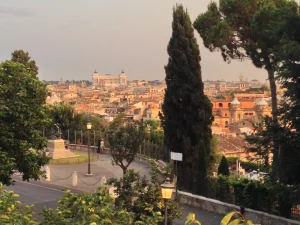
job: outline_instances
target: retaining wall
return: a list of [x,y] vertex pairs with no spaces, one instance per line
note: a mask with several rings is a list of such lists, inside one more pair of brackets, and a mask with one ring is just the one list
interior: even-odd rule
[[[232,211],[239,211],[240,207],[235,205],[204,197],[181,191],[177,191],[180,195],[180,199],[181,203],[199,208],[206,211],[224,215]],[[245,218],[252,220],[254,224],[269,225],[300,225],[300,222],[280,217],[266,213],[246,208]]]

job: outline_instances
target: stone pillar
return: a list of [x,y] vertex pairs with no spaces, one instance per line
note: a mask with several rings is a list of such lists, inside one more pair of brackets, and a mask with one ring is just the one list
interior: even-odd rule
[[77,186],[78,184],[78,178],[77,173],[75,170],[72,175],[72,186]]
[[45,166],[46,176],[46,181],[50,181],[50,169],[49,165],[47,165]]

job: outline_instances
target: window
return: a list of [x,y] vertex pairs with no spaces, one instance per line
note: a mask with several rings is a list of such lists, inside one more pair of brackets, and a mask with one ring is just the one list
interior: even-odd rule
[[231,103],[228,103],[228,107],[230,107]]
[[225,121],[225,128],[228,128],[228,121]]
[[221,103],[219,103],[219,108],[222,108],[223,106],[223,104]]
[[225,115],[226,118],[228,116],[226,112]]

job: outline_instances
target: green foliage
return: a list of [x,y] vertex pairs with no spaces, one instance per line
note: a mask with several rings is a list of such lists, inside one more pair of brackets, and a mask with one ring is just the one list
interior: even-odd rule
[[42,138],[41,127],[48,125],[50,121],[48,117],[47,107],[45,105],[46,99],[49,94],[44,83],[43,83],[36,78],[36,73],[22,64],[10,61],[6,61],[0,64],[0,144],[0,182],[8,185],[12,183],[11,175],[16,171],[20,171],[23,180],[38,179],[45,173],[39,169],[48,163],[49,159],[43,155],[43,150],[47,143],[46,139]]
[[[145,177],[141,177],[138,173],[132,170],[128,170],[124,177],[119,180],[115,179],[109,179],[108,184],[112,185],[116,188],[115,192],[117,196],[115,200],[116,207],[121,210],[126,209],[134,214],[134,221],[141,221],[147,224],[161,224],[163,220],[164,207],[163,200],[161,194],[160,182],[158,178],[158,171],[153,166],[151,173],[151,179],[147,180]],[[175,200],[168,201],[168,219],[170,225],[174,219],[178,218],[182,215],[180,211],[179,200],[175,198]]]
[[150,140],[151,142],[160,146],[164,146],[164,131],[159,129],[155,130],[150,130]]
[[227,160],[225,156],[222,156],[222,158],[220,164],[218,168],[218,175],[220,175],[229,176],[230,175],[229,170],[229,166]]
[[276,197],[274,189],[275,187],[272,183],[268,182],[267,181],[263,183],[260,181],[254,180],[250,180],[243,178],[239,179],[231,179],[231,181],[230,182],[234,189],[234,192],[237,204],[240,205],[256,210],[267,212],[271,212],[273,203],[276,201]]
[[110,121],[108,128],[108,132],[111,133],[116,131],[121,127],[125,125],[126,121],[126,114],[122,113],[121,113],[117,115],[111,123]]
[[189,225],[194,224],[201,225],[200,221],[196,220],[195,214],[191,213],[189,213],[187,217],[187,219],[185,223],[185,225]]
[[[246,219],[240,212],[234,211],[235,212],[230,212],[227,214],[225,216],[222,220],[221,223],[221,225],[256,225],[251,221]],[[234,219],[236,218],[233,216],[237,216],[238,218]],[[255,224],[258,225],[260,224]]]
[[281,34],[276,31],[281,24],[285,24],[287,17],[296,16],[299,11],[296,1],[282,0],[271,0],[267,1],[253,0],[219,0],[219,6],[214,1],[210,3],[206,12],[199,15],[194,24],[195,29],[198,31],[204,42],[205,47],[209,48],[211,51],[220,50],[223,57],[228,62],[232,59],[236,59],[243,60],[246,56],[250,58],[255,66],[261,68],[265,68],[268,73],[268,77],[270,84],[272,103],[272,130],[270,130],[271,138],[273,145],[272,154],[273,152],[273,165],[272,176],[275,181],[278,176],[279,164],[279,153],[280,143],[277,142],[277,129],[278,125],[277,114],[277,99],[275,78],[275,74],[280,66],[282,61],[281,57],[276,53],[282,44]]
[[36,225],[38,224],[34,218],[33,217],[33,206],[28,206],[30,205],[24,206],[20,203],[22,202],[16,200],[19,196],[12,191],[4,190],[3,187],[2,183],[0,181],[0,197],[1,195],[0,202],[0,224],[3,225],[17,224],[28,225]]
[[[267,172],[267,174],[270,170],[270,167],[263,164],[257,163],[259,162],[251,161],[243,161],[239,160],[241,167],[247,171],[252,170],[256,170],[256,171],[260,170],[260,172]],[[226,158],[229,166],[236,165],[236,160],[239,158],[235,157],[228,157]]]
[[[176,5],[173,10],[172,36],[171,36],[167,50],[169,55],[168,63],[165,67],[167,88],[165,94],[161,117],[162,125],[165,137],[164,137],[167,148],[175,152],[179,152],[183,153],[183,160],[178,167],[182,170],[192,170],[191,179],[179,180],[181,188],[190,190],[195,187],[196,192],[203,195],[207,195],[208,189],[206,176],[210,167],[210,141],[212,137],[210,127],[213,119],[212,112],[212,107],[209,100],[203,91],[203,84],[201,76],[200,59],[199,47],[194,36],[194,31],[188,14],[182,5]],[[195,171],[199,171],[198,176]]]
[[299,35],[300,23],[299,4],[298,6],[298,14],[296,15],[290,13],[285,21],[280,21],[271,29],[277,37],[281,37],[281,44],[278,48],[278,54],[282,60],[282,65],[279,71],[278,77],[282,87],[286,89],[281,104],[280,114],[281,132],[278,136],[281,143],[281,152],[280,159],[281,157],[280,172],[280,182],[292,185],[299,184],[300,182],[299,174],[300,170],[299,162],[300,156],[299,152],[300,147],[299,136],[299,105],[300,99],[299,84],[300,64],[299,66],[300,50],[300,40]]
[[[256,225],[251,221],[246,219],[240,212],[234,211],[233,212],[229,212],[229,213],[225,215],[221,222],[221,225]],[[190,213],[189,214],[185,223],[185,225],[196,224],[201,225],[200,221],[196,220],[195,215],[196,214]],[[260,224],[255,224],[258,225]],[[239,218],[236,218],[237,217]]]
[[12,55],[11,61],[14,62],[19,63],[25,66],[25,67],[28,72],[29,70],[32,75],[32,76],[36,77],[38,74],[38,68],[34,60],[31,60],[31,58],[28,52],[24,52],[23,50],[16,50],[12,53],[11,57]]
[[140,127],[135,127],[135,126],[131,124],[127,124],[126,126],[122,126],[117,130],[113,133],[109,135],[108,139],[110,147],[110,151],[113,159],[113,164],[120,166],[122,169],[124,174],[126,173],[127,169],[134,159],[139,150],[140,147],[146,135],[145,130]]
[[147,125],[150,126],[151,130],[153,129],[154,130],[158,129],[160,126],[160,122],[155,120],[145,120],[144,123],[147,127]]
[[58,206],[55,210],[51,209],[44,209],[42,213],[44,219],[41,225],[53,225],[57,224],[66,225],[88,225],[95,224],[100,225],[113,224],[120,225],[129,224],[133,224],[133,214],[125,210],[116,210],[113,198],[109,195],[107,186],[101,186],[98,191],[92,193],[80,194],[76,194],[72,193],[68,190],[65,191],[65,195],[59,199]]
[[[60,104],[53,106],[51,109],[51,116],[53,119],[53,124],[58,124],[58,125],[61,129],[63,138],[66,139],[68,138],[68,129],[69,131],[69,137],[70,141],[74,141],[74,133],[75,131],[79,131],[81,130],[86,131],[86,124],[89,122],[93,123],[92,124],[92,129],[91,136],[93,135],[93,131],[99,132],[104,135],[105,129],[105,128],[102,123],[102,119],[98,117],[94,116],[90,116],[82,113],[76,113],[73,106],[69,104]],[[84,140],[88,139],[87,138],[87,132],[85,132],[84,135]]]
[[219,151],[218,146],[218,137],[215,135],[213,135],[213,136],[210,143],[210,150],[211,148],[210,157],[210,172],[217,172],[217,165],[220,163],[222,156]]

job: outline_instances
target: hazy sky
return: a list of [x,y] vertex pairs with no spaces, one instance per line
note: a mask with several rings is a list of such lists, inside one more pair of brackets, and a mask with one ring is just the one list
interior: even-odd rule
[[[57,80],[61,77],[65,79],[90,79],[94,69],[103,74],[119,74],[121,70],[125,71],[129,80],[137,79],[156,80],[161,80],[165,78],[164,66],[167,62],[168,58],[166,50],[171,34],[172,8],[176,3],[182,3],[188,10],[192,21],[194,21],[198,14],[205,11],[210,0],[95,0],[53,0],[49,1],[39,0],[0,0],[0,27],[1,33],[0,40],[0,61],[10,58],[11,52],[17,49],[22,49],[28,51],[39,67],[39,78],[47,80]],[[220,79],[229,80],[237,80],[239,75],[243,75],[249,79],[258,79],[263,81],[268,78],[265,70],[255,68],[250,61],[242,62],[235,61],[230,64],[224,62],[220,53],[210,53],[203,45],[199,35],[195,32],[200,48],[202,59],[201,63],[203,80],[209,79],[214,80]]]

